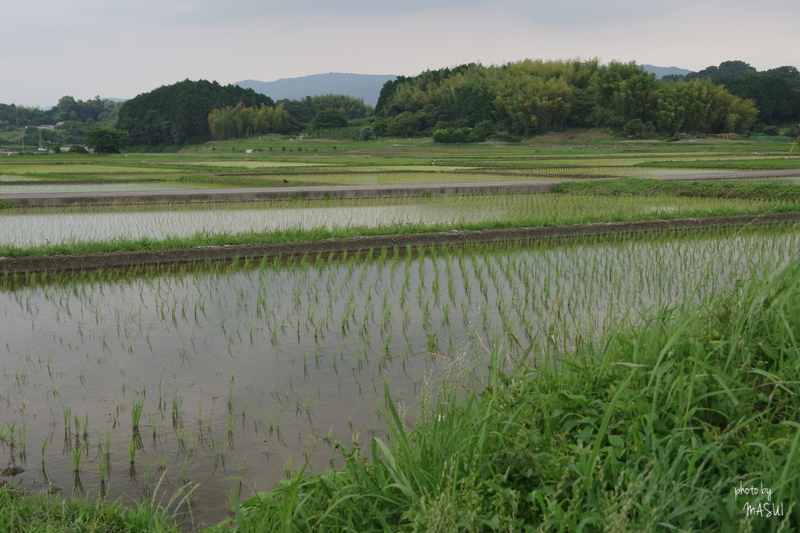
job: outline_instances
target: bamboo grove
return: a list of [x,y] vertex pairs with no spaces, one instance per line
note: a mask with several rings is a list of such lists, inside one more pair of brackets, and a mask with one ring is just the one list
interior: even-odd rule
[[223,107],[215,109],[208,115],[208,126],[213,140],[225,140],[254,134],[273,133],[285,133],[295,128],[293,119],[280,103],[275,107],[262,104],[258,107],[248,107],[240,103],[232,107]]
[[378,135],[408,136],[460,130],[469,139],[455,139],[478,141],[491,134],[529,136],[570,127],[606,127],[625,130],[637,136],[670,135],[681,133],[742,133],[748,131],[757,119],[758,110],[753,102],[734,96],[723,87],[708,80],[698,80],[660,83],[635,62],[600,64],[597,59],[586,61],[547,61],[527,59],[519,62],[487,67],[475,64],[424,72],[415,77],[400,77],[384,85],[376,109],[377,119],[374,128]]

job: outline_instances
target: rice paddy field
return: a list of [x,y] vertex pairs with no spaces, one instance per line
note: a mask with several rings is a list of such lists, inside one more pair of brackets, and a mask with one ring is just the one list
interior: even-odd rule
[[[749,279],[775,272],[800,255],[800,226],[789,224],[680,233],[644,234],[547,243],[523,242],[484,245],[395,247],[354,254],[337,254],[32,274],[0,273],[0,463],[9,465],[1,474],[29,490],[134,502],[159,498],[176,503],[170,510],[187,530],[218,523],[245,497],[268,490],[300,468],[315,473],[344,466],[342,446],[372,455],[374,437],[396,437],[386,415],[396,408],[409,428],[432,414],[420,411],[420,395],[433,387],[454,359],[481,359],[493,351],[532,366],[555,360],[568,365],[569,358],[622,324],[635,328],[652,315],[734,291]],[[81,160],[66,156],[0,160],[0,174],[32,180],[108,180],[134,173],[217,188],[241,180],[359,183],[369,179],[436,181],[474,176],[507,181],[509,174],[572,177],[638,175],[637,171],[672,172],[678,160],[721,168],[734,162],[744,169],[774,161],[772,168],[800,168],[800,159],[786,146],[738,142],[682,143],[537,144],[441,148],[422,141],[348,143],[274,138],[213,144],[169,155],[134,154]],[[230,234],[321,227],[371,227],[426,224],[446,229],[460,225],[515,221],[519,226],[793,210],[792,201],[672,196],[592,196],[564,194],[314,202],[297,200],[261,203],[0,210],[0,247],[18,249],[60,243],[162,238],[200,233]]]
[[198,483],[192,495],[195,520],[210,523],[225,516],[231,485],[267,487],[308,458],[317,470],[334,461],[332,442],[364,442],[383,431],[384,380],[395,399],[413,411],[416,395],[442,362],[477,342],[500,343],[512,354],[569,353],[577,343],[622,320],[636,321],[641,313],[723,291],[757,272],[783,265],[800,252],[800,232],[790,227],[714,235],[573,244],[558,247],[498,246],[447,250],[433,248],[389,251],[346,258],[310,257],[288,261],[269,260],[241,267],[210,264],[177,271],[103,272],[5,278],[0,298],[4,328],[0,398],[4,412],[0,440],[8,464],[28,468],[16,478],[28,486],[119,498],[149,494],[161,480],[160,491],[174,492]]
[[0,210],[0,249],[68,245],[72,243],[132,240],[160,240],[192,237],[197,234],[216,235],[255,234],[296,230],[352,230],[356,228],[394,228],[409,225],[436,227],[443,229],[468,227],[500,221],[518,221],[519,226],[564,225],[590,221],[626,220],[644,217],[668,218],[706,216],[723,213],[755,214],[775,209],[784,209],[793,204],[779,201],[758,203],[745,199],[693,198],[689,197],[656,197],[643,201],[637,197],[619,198],[564,195],[516,195],[452,196],[359,200],[297,200],[265,202],[147,205],[112,207],[31,208],[23,210]]
[[91,156],[57,155],[22,158],[12,156],[0,159],[0,185],[10,177],[41,180],[82,180],[150,178],[199,183],[207,187],[224,187],[238,184],[242,179],[273,186],[284,181],[313,185],[351,185],[385,183],[434,183],[602,177],[652,177],[731,170],[798,169],[799,149],[790,144],[750,141],[622,142],[599,135],[566,135],[546,135],[520,143],[489,143],[443,146],[422,139],[369,141],[362,142],[268,136],[192,145],[178,153],[162,154],[128,154],[113,156]]

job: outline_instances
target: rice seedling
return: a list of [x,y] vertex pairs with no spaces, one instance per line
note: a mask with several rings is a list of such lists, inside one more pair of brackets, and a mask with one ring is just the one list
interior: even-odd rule
[[50,441],[50,436],[48,435],[42,440],[41,447],[41,469],[40,471],[44,480],[49,482],[49,478],[46,471],[46,453],[47,447]]
[[131,408],[131,421],[132,429],[135,434],[139,433],[139,429],[140,421],[144,405],[144,399],[139,401],[133,401]]
[[[215,441],[229,461],[253,451],[299,456],[309,445],[310,428],[335,429],[331,439],[347,442],[349,434],[371,426],[372,412],[357,411],[343,428],[341,410],[383,397],[379,382],[386,376],[397,396],[413,408],[413,395],[428,373],[439,373],[446,364],[420,351],[451,355],[471,339],[500,337],[515,357],[545,349],[566,355],[582,350],[604,330],[621,319],[638,324],[647,308],[665,308],[720,292],[755,273],[787,262],[800,248],[795,230],[750,229],[705,235],[594,240],[568,245],[469,246],[445,250],[412,249],[409,255],[380,254],[327,258],[255,262],[246,269],[224,265],[143,270],[136,275],[97,271],[93,279],[63,276],[59,282],[36,280],[37,287],[17,286],[0,294],[0,315],[11,331],[30,331],[32,309],[36,312],[32,334],[6,339],[11,353],[26,353],[25,342],[41,343],[17,364],[26,367],[29,383],[77,383],[77,389],[63,385],[58,389],[70,451],[76,452],[73,431],[88,447],[87,431],[118,436],[120,413],[130,408],[132,429],[136,406],[155,432],[159,430],[155,412],[144,412],[146,388],[154,384],[162,407],[167,403],[164,391],[171,387],[170,411],[175,438],[156,438],[152,454],[189,453],[204,478],[214,465]],[[34,421],[38,443],[48,434],[37,426],[53,424],[57,416],[30,418],[30,412],[48,408],[24,386],[14,390],[14,358],[0,384],[15,392],[6,408],[9,420],[22,419],[16,392],[25,393],[29,432]],[[101,347],[101,331],[110,349],[103,365],[85,365]],[[265,466],[249,465],[250,476],[263,484],[269,475]],[[114,491],[133,491],[121,471],[112,484]],[[116,438],[101,453],[117,445],[124,456],[124,438]],[[242,399],[242,424],[235,424],[241,410],[232,408],[237,396]],[[83,342],[73,322],[83,315]],[[47,465],[51,478],[61,476],[52,460]],[[386,429],[383,417],[374,422],[377,435]],[[288,405],[296,406],[277,418],[279,405]],[[82,367],[87,387],[84,391],[77,378]],[[66,363],[46,363],[48,352]],[[183,427],[182,417],[199,421]],[[121,376],[125,383],[124,394],[118,389]],[[226,335],[218,328],[224,317]],[[297,287],[303,287],[296,308]],[[42,386],[42,397],[53,395]]]
[[81,468],[80,467],[82,457],[86,448],[86,442],[76,445],[73,450],[73,472],[76,473],[80,472]]

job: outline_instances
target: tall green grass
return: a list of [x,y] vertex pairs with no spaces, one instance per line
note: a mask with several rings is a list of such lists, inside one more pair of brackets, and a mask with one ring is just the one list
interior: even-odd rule
[[[800,262],[795,262],[780,273],[755,276],[726,295],[662,309],[637,329],[623,324],[594,343],[587,340],[568,352],[555,346],[549,354],[511,361],[495,344],[484,366],[453,366],[449,378],[427,392],[414,421],[387,397],[385,413],[390,426],[389,440],[372,439],[367,445],[371,459],[359,448],[339,444],[346,466],[313,476],[299,470],[266,493],[258,493],[236,507],[228,525],[238,531],[657,531],[795,531],[800,525],[800,413],[796,407],[800,386]],[[756,487],[758,495],[738,493],[737,489]]]
[[[74,497],[49,496],[43,493],[36,495],[21,491],[9,485],[0,485],[0,531],[6,532],[25,533],[99,532],[110,533],[180,533],[182,529],[176,518],[177,513],[169,510],[153,501],[142,501],[133,509],[124,509],[120,503],[96,503],[86,498]],[[167,507],[175,503],[184,504],[183,500],[178,503],[175,498],[167,503]]]

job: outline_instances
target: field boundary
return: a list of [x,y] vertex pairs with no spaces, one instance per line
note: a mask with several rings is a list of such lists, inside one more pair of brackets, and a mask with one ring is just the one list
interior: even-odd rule
[[396,247],[402,249],[409,247],[476,244],[503,241],[511,242],[528,241],[554,241],[565,239],[654,232],[699,230],[717,228],[774,225],[800,222],[800,212],[737,216],[586,224],[578,225],[467,231],[457,230],[430,233],[389,235],[256,245],[229,245],[150,251],[126,251],[90,254],[32,256],[28,257],[0,258],[0,272],[5,274],[123,267],[145,265],[190,263],[209,260],[238,260],[282,256],[352,253]]

